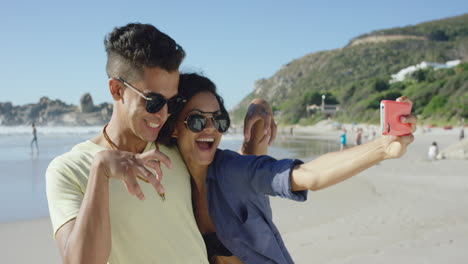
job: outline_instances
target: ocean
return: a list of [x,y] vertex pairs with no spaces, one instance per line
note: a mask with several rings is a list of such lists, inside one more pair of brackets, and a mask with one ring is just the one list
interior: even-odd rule
[[[37,127],[39,153],[31,152],[30,144],[32,139],[32,132],[31,127],[27,126],[8,127],[0,126],[0,223],[41,218],[48,216],[48,210],[45,189],[45,172],[50,161],[55,157],[70,150],[74,145],[91,138],[101,132],[102,127]],[[268,150],[270,155],[278,159],[285,158],[309,158],[331,151],[337,150],[340,146],[335,142],[302,137],[294,138],[279,135],[275,143]],[[239,134],[228,134],[223,136],[220,146],[221,149],[239,150],[243,137]]]

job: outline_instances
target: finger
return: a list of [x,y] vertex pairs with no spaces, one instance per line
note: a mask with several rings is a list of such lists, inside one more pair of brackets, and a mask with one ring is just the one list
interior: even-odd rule
[[126,186],[128,191],[133,195],[137,196],[138,199],[143,200],[145,199],[145,197],[137,181],[136,173],[133,169],[130,174],[126,179],[124,182]]
[[160,152],[156,155],[157,159],[158,160],[164,164],[167,168],[172,168],[172,164],[169,157],[164,154]]
[[399,140],[402,144],[407,145],[411,144],[414,140],[414,136],[412,134],[408,135],[399,137]]
[[406,96],[402,96],[396,99],[397,102],[404,102],[409,103],[412,107],[412,101],[408,98]]
[[271,136],[269,141],[269,145],[272,145],[274,141],[276,138],[277,130],[277,126],[275,122],[274,123],[274,119],[272,123],[271,127],[272,125],[271,132]]
[[150,182],[153,180],[154,180],[155,176],[153,173],[144,167],[140,166],[139,166],[135,168],[137,176]]
[[409,123],[416,124],[418,119],[417,118],[416,116],[412,115],[408,115],[406,116],[402,116],[400,117],[400,121],[403,123]]
[[158,181],[156,181],[154,185],[153,185],[159,195],[164,194],[165,194],[165,190],[162,184]]
[[417,125],[415,124],[411,124],[411,133],[413,134],[417,129]]
[[268,134],[271,128],[271,122],[272,118],[271,115],[267,114],[263,114],[262,117],[263,117],[262,120],[264,120],[263,134],[266,135]]
[[162,162],[167,168],[172,168],[172,164],[171,163],[170,158],[163,153],[156,149],[155,149],[151,151],[150,150],[148,154],[144,153],[142,155],[146,154],[144,157],[145,163],[150,160],[154,160]]
[[153,174],[157,181],[162,185],[161,182],[163,177],[163,173],[161,168],[159,162],[155,161],[151,161],[147,164],[148,166],[148,167],[154,170],[154,172]]
[[155,171],[151,174],[154,175],[151,177],[152,179],[151,183],[159,194],[164,194],[165,192],[165,190],[161,182],[162,180],[163,173],[161,168],[160,167],[160,163],[159,161],[151,160],[144,164]]
[[145,167],[146,166],[154,170],[156,175],[155,175],[157,180],[160,181],[162,180],[162,171],[160,167],[160,162],[155,160],[150,160],[145,163]]
[[412,115],[407,115],[409,116],[404,116],[400,117],[400,120],[403,124],[404,123],[410,124],[411,128],[411,133],[413,133],[415,132],[417,128],[416,123],[417,125],[417,120],[418,120],[416,116]]
[[402,96],[400,97],[399,97],[395,100],[398,102],[402,102],[408,98],[406,96]]
[[258,116],[253,116],[249,115],[248,117],[247,115],[244,121],[244,135],[245,141],[250,141],[251,136],[251,132],[253,125],[261,118]]
[[260,145],[268,139],[268,135],[263,135],[259,142],[258,141],[257,145]]
[[[148,179],[149,183],[153,185],[153,186],[159,194],[161,194],[165,193],[164,187],[162,185],[160,181],[161,178],[159,177],[157,172],[153,172],[144,167],[140,167],[139,169],[141,172],[142,173],[146,175],[145,177]],[[159,166],[158,169],[160,170]]]

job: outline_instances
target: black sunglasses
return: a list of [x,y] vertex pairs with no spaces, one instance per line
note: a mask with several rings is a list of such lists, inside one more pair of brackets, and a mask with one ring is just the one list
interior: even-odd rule
[[117,79],[133,91],[145,99],[145,108],[148,113],[156,113],[160,111],[164,106],[167,102],[168,108],[168,113],[173,114],[179,111],[183,108],[184,104],[186,101],[181,97],[177,95],[169,99],[167,99],[162,95],[158,93],[150,93],[146,95],[128,83],[122,78],[118,77]]
[[[216,129],[221,133],[223,133],[227,131],[230,125],[230,122],[227,114],[218,112],[201,112],[188,115],[184,122],[187,128],[191,131],[195,133],[199,133],[205,129],[207,122],[207,118],[211,118],[213,122]],[[201,115],[203,114],[212,114],[210,115]]]

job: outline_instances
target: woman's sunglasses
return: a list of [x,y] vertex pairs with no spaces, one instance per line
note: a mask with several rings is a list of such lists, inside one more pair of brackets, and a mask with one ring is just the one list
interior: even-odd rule
[[[216,129],[221,133],[223,133],[227,131],[230,125],[230,121],[226,113],[212,112],[199,112],[202,114],[196,113],[188,115],[184,122],[187,128],[194,133],[198,133],[202,131],[206,128],[208,118],[211,118]],[[211,115],[205,115],[209,113]]]
[[162,95],[158,93],[150,93],[146,95],[141,92],[137,89],[128,83],[122,78],[118,77],[117,79],[133,91],[145,99],[145,108],[147,112],[152,114],[160,111],[164,106],[167,102],[168,108],[168,113],[173,114],[177,112],[182,109],[186,101],[181,97],[177,95],[169,99],[167,99]]

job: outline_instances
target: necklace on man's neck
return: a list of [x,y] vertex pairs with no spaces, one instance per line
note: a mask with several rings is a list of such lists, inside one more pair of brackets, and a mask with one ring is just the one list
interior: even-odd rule
[[117,146],[109,137],[106,131],[106,129],[108,125],[108,122],[103,128],[102,132],[103,136],[113,151],[114,150],[119,150]]
[[[108,125],[108,122],[103,128],[102,135],[103,133],[103,136],[113,151],[114,150],[119,150],[117,146],[109,137],[106,131],[106,129]],[[138,178],[143,181],[147,183],[149,183],[150,182],[146,179],[138,175],[137,176]]]

